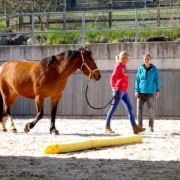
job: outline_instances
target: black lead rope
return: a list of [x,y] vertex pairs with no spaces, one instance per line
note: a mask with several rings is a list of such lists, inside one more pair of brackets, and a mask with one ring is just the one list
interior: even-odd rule
[[90,107],[93,109],[100,110],[105,108],[109,105],[112,105],[112,101],[116,98],[119,96],[115,93],[115,94],[108,103],[101,107],[95,107],[92,105],[91,104],[89,101],[87,96],[88,88],[89,87],[87,83],[85,94],[85,96],[87,103],[89,106]]

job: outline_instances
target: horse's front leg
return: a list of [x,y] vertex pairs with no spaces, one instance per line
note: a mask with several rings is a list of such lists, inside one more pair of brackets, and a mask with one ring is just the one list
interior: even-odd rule
[[35,120],[31,121],[33,122],[26,123],[24,128],[24,132],[27,133],[32,129],[43,116],[43,110],[40,110],[36,115]]
[[59,98],[54,98],[56,99],[51,99],[51,108],[52,106],[51,113],[51,117],[50,130],[50,134],[52,134],[59,135],[59,131],[56,129],[55,124],[56,115],[58,102],[59,100]]
[[32,122],[26,123],[24,130],[25,133],[28,133],[30,130],[31,129],[35,126],[38,121],[43,117],[43,109],[44,99],[41,99],[38,95],[35,99],[36,109],[37,109],[37,113],[35,118]]
[[56,129],[55,125],[55,121],[57,109],[57,106],[55,107],[51,110],[51,117],[50,130],[50,134],[59,135],[59,131]]

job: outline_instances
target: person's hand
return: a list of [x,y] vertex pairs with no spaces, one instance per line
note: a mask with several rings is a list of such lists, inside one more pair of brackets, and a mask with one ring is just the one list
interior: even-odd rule
[[114,97],[119,98],[118,90],[114,89],[112,89]]
[[137,92],[135,92],[135,97],[138,98],[139,97],[139,93]]
[[116,92],[116,89],[112,89],[113,94],[117,93]]
[[159,98],[160,94],[160,92],[158,90],[155,95],[156,98]]

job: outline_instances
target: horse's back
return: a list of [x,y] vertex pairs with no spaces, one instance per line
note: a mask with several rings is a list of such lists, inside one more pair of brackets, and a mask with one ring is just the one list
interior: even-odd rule
[[[41,94],[42,97],[47,97],[54,96],[54,89],[52,89],[52,87],[57,86],[57,81],[59,77],[59,75],[54,68],[55,67],[53,64],[52,68],[46,65],[46,62],[44,65],[44,61],[35,61],[31,62],[24,60],[10,60],[5,63],[1,66],[0,75],[0,89],[2,92],[2,88],[6,90],[6,94],[16,95],[28,98],[32,98],[33,99],[35,98],[37,94]],[[55,92],[59,94],[59,90],[55,90],[57,91]]]
[[0,66],[4,68],[6,67],[9,68],[9,66],[15,66],[13,67],[20,66],[29,66],[27,65],[32,66],[32,64],[39,62],[37,61],[31,61],[25,60],[21,59],[23,60],[19,59],[11,59],[13,60],[9,60],[5,62]]
[[16,77],[17,78],[21,80],[24,78],[28,78],[26,76],[31,74],[32,67],[34,66],[34,63],[24,60],[10,60],[6,62],[0,66],[0,80],[3,81],[3,80],[6,81],[14,81]]
[[23,68],[26,66],[30,65],[32,63],[26,60],[9,60],[7,61],[0,66],[0,73],[3,72],[4,73],[9,70],[10,70],[10,71],[15,69],[20,66]]
[[10,60],[6,62],[0,67],[0,90],[2,91],[3,86],[9,94],[10,93],[15,93],[20,94],[20,95],[34,98],[33,81],[34,76],[33,75],[34,68],[36,68],[36,65],[37,63],[24,60]]
[[36,68],[39,63],[40,65],[40,61],[36,61],[20,60],[8,60],[7,62],[3,63],[0,67],[0,74],[8,72],[8,73],[10,72],[14,73],[12,72],[16,72],[21,73],[21,71],[25,73],[31,71],[35,68]]

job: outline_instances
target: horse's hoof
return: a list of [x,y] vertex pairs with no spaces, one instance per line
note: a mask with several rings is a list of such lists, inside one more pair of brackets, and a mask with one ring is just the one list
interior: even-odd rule
[[27,123],[24,128],[24,132],[27,133],[30,131],[30,125],[31,124]]
[[15,128],[11,129],[10,128],[10,132],[15,133],[17,133],[17,129]]
[[55,129],[53,130],[52,131],[51,129],[50,134],[55,135],[59,135],[59,131]]

